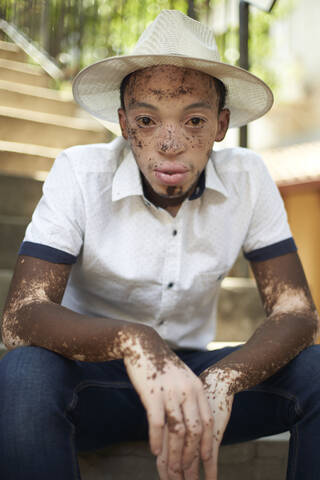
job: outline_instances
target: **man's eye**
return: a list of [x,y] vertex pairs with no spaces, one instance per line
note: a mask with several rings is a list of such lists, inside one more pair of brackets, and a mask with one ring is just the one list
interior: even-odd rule
[[141,126],[152,126],[154,123],[151,118],[147,117],[141,117],[137,119],[137,124]]
[[195,126],[199,126],[203,124],[204,122],[204,120],[202,118],[198,117],[194,117],[190,119],[187,123],[188,125]]

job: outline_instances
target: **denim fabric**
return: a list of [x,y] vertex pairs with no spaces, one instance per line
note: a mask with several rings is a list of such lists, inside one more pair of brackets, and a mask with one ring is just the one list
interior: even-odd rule
[[[37,347],[20,347],[6,354],[0,362],[0,476],[6,480],[79,480],[80,476],[76,452],[93,450],[114,442],[147,439],[147,422],[144,409],[128,378],[122,360],[94,363],[71,361],[50,351]],[[251,389],[236,395],[230,421],[224,436],[224,444],[235,443],[290,430],[291,434],[287,480],[319,480],[320,456],[318,452],[320,441],[320,346],[311,346],[267,381]],[[207,352],[183,351],[177,352],[189,366],[197,374],[231,352],[233,347]]]

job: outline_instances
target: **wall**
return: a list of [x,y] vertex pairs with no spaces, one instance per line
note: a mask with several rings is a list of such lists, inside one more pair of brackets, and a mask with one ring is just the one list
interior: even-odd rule
[[291,229],[299,250],[299,254],[303,264],[318,311],[320,311],[320,217],[320,187],[307,190],[306,187],[293,187],[282,193],[287,211]]

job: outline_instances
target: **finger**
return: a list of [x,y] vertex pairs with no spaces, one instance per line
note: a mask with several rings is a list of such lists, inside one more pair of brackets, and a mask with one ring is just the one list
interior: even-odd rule
[[207,396],[203,391],[203,394],[199,395],[198,404],[202,425],[202,434],[200,448],[200,456],[203,461],[210,459],[212,452],[212,440],[214,428],[214,420],[213,413],[211,408]]
[[225,409],[219,410],[219,412],[215,414],[213,429],[212,442],[212,450],[211,457],[207,460],[203,461],[204,470],[206,479],[215,480],[217,479],[218,461],[219,450],[220,446],[226,426],[229,420],[231,411],[232,399],[225,399]]
[[186,429],[182,412],[181,407],[179,404],[172,406],[167,411],[168,439],[168,466],[169,478],[174,477],[175,474],[182,472],[182,454],[183,452]]
[[219,451],[220,442],[218,442],[216,437],[214,437],[213,440],[211,457],[207,460],[203,461],[203,465],[205,474],[205,478],[208,480],[217,480],[218,455]]
[[198,451],[194,458],[192,463],[191,464],[188,468],[184,470],[184,480],[198,480],[199,478],[199,462],[200,458],[199,453]]
[[160,478],[160,480],[184,480],[182,472],[168,472],[168,439],[169,437],[168,426],[167,424],[164,429],[164,436],[163,434],[164,442],[162,448],[161,454],[157,458],[157,467]]
[[168,429],[167,425],[165,425],[163,435],[163,443],[161,452],[157,457],[157,469],[159,474],[160,480],[167,480],[169,479],[167,467],[168,445]]
[[146,408],[149,427],[149,438],[150,446],[151,450],[154,455],[159,455],[161,452],[163,444],[163,439],[165,420],[165,413],[162,401],[154,398],[152,402],[145,406]]
[[[186,428],[186,433],[184,441],[184,447],[182,459],[182,467],[184,471],[190,467],[194,460],[198,455],[201,440],[202,430],[202,422],[199,411],[197,399],[190,396],[183,405],[183,411],[184,421]],[[212,445],[212,438],[211,440],[211,447]]]
[[203,465],[205,477],[206,480],[217,480],[218,478],[217,462],[211,457],[209,460],[203,461]]

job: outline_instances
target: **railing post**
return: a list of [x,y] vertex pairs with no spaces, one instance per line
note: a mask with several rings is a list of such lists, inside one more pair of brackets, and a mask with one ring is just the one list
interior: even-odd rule
[[[248,51],[249,29],[249,4],[244,0],[240,0],[239,5],[239,47],[240,53],[239,66],[244,69],[249,70],[249,56]],[[248,147],[248,131],[247,126],[240,127],[239,142],[241,147]]]

